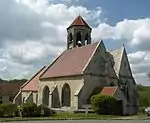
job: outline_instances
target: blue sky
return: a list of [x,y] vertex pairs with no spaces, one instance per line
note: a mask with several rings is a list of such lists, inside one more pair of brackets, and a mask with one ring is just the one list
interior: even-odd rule
[[150,85],[150,80],[147,75],[150,71],[150,6],[150,1],[146,0],[142,1],[143,0],[0,0],[0,16],[1,14],[0,28],[0,78],[6,79],[23,78],[29,78],[43,66],[45,65],[49,65],[62,51],[66,49],[66,40],[67,34],[66,29],[79,14],[87,21],[92,28],[92,36],[93,42],[103,40],[105,45],[107,49],[115,49],[122,46],[123,44],[125,45],[133,74],[133,75],[137,83],[146,85]]
[[114,25],[119,21],[121,21],[125,19],[125,18],[128,19],[136,19],[148,17],[150,16],[149,9],[150,11],[149,4],[150,6],[150,1],[148,0],[143,0],[145,1],[139,0],[94,0],[94,2],[90,0],[88,0],[84,3],[82,4],[88,7],[93,8],[97,6],[101,6],[104,11],[104,15],[107,19],[108,17],[108,23],[112,25]]
[[[104,18],[108,18],[108,22],[110,25],[114,25],[119,21],[121,21],[125,19],[125,18],[130,19],[136,19],[148,17],[150,16],[150,9],[149,4],[150,6],[150,1],[148,0],[143,0],[145,1],[139,0],[73,0],[75,1],[67,2],[65,3],[69,6],[73,5],[80,6],[84,6],[88,8],[93,9],[100,6],[103,10],[103,16]],[[55,0],[54,3],[64,3],[65,0],[64,1],[59,0]]]

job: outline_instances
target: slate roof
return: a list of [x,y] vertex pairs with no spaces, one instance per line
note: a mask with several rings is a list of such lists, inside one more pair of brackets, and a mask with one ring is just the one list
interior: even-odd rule
[[118,88],[118,86],[115,86],[111,87],[104,87],[102,90],[100,94],[103,95],[105,95],[114,96],[114,95]]
[[124,50],[124,46],[121,47],[121,48],[110,51],[110,52],[113,56],[115,64],[114,65],[114,69],[118,77],[119,73],[120,67],[122,59],[122,57]]
[[45,66],[37,72],[31,79],[24,84],[22,85],[21,90],[24,91],[38,91],[38,88],[39,76],[45,71],[46,67]]
[[57,77],[68,76],[75,75],[79,75],[83,74],[84,69],[89,62],[92,57],[92,56],[97,48],[99,44],[99,42],[95,43],[87,45],[80,47],[78,47],[64,51],[57,59],[53,62],[41,76],[40,78],[42,79],[47,78]]
[[87,27],[91,29],[91,28],[85,21],[81,16],[78,16],[67,29],[71,28],[69,27],[78,26],[83,26]]

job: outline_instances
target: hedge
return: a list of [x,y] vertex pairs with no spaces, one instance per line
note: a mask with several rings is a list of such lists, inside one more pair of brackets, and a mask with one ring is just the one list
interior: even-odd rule
[[97,94],[97,95],[92,96],[91,99],[91,105],[93,110],[98,114],[115,114],[116,100],[113,96],[110,96]]
[[36,104],[32,103],[25,103],[19,106],[18,107],[19,113],[21,117],[30,117],[45,116],[49,116],[55,113],[55,112],[50,109],[47,107],[43,105],[41,105],[37,106]]

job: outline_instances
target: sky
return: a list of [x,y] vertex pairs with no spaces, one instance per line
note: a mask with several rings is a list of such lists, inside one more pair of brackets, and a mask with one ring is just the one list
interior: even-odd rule
[[150,71],[150,11],[150,1],[146,0],[142,1],[143,0],[0,0],[0,16],[1,14],[0,23],[0,78],[5,79],[19,79],[26,78],[28,79],[36,73],[42,66],[50,64],[62,51],[66,49],[66,39],[67,34],[66,29],[77,16],[80,15],[83,17],[92,28],[92,42],[103,40],[105,45],[108,50],[113,49],[119,48],[124,44],[127,52],[130,64],[136,83],[146,85],[150,85],[150,80],[147,75]]

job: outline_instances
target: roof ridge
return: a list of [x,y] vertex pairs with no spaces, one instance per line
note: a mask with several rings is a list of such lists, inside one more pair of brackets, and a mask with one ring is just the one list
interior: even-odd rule
[[22,89],[30,82],[39,74],[42,70],[46,68],[46,66],[43,66],[38,72],[31,77],[31,79],[24,83],[20,88],[21,89]]

